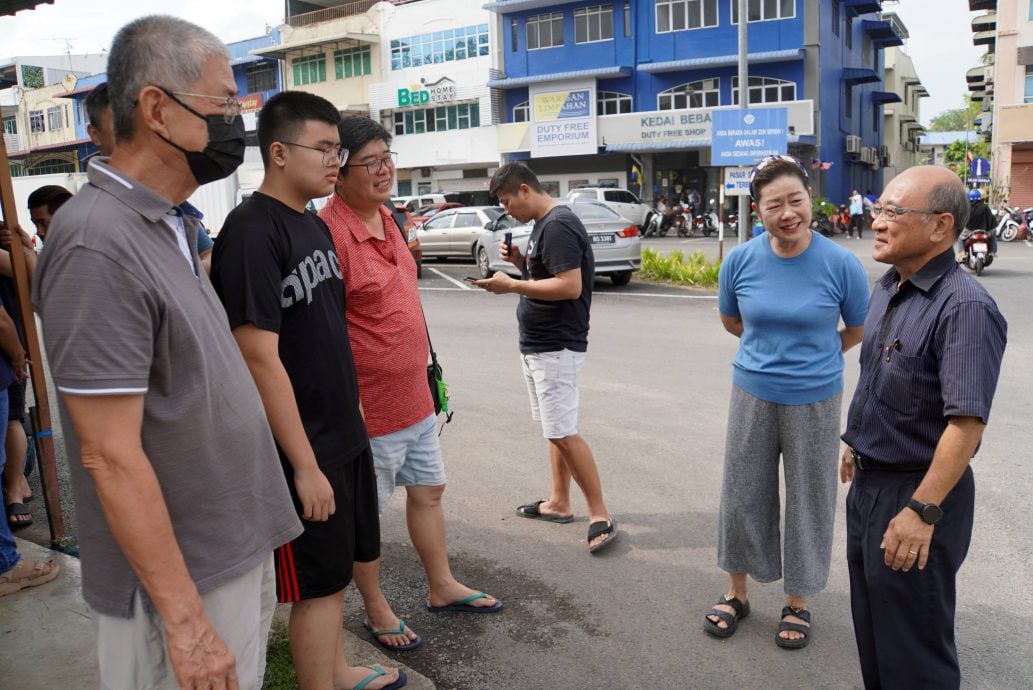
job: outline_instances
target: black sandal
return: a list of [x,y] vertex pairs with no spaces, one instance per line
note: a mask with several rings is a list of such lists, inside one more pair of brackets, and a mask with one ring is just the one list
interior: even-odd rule
[[[787,606],[782,609],[782,620],[779,625],[776,635],[776,644],[780,647],[790,649],[799,649],[805,647],[809,644],[811,631],[810,622],[811,615],[809,611],[803,608],[799,609]],[[805,636],[798,639],[786,639],[781,637],[781,633],[786,631],[793,631],[801,633]],[[808,625],[789,622],[785,620],[788,616],[793,616],[805,621]]]
[[[591,523],[589,527],[587,540],[590,545],[589,547],[590,553],[595,553],[603,549],[613,543],[617,538],[619,534],[616,522],[612,517],[606,521],[599,521]],[[595,545],[591,545],[592,540],[603,535],[608,535],[604,541]]]
[[[729,597],[725,595],[718,600],[717,604],[731,606],[734,610],[734,614],[716,608],[712,608],[704,618],[704,630],[712,635],[723,638],[730,637],[736,630],[739,620],[746,618],[750,612],[750,606],[748,601],[744,602],[736,597]],[[712,615],[716,616],[728,626],[723,629],[708,617]]]

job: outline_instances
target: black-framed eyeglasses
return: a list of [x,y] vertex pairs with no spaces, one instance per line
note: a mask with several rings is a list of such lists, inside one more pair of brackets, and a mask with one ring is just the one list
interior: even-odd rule
[[314,147],[298,143],[283,141],[282,144],[290,146],[294,146],[322,153],[322,162],[323,166],[328,167],[344,163],[348,158],[349,150],[340,146],[325,148]]
[[919,209],[902,207],[890,206],[885,207],[876,205],[871,207],[872,220],[875,220],[882,216],[888,221],[892,222],[899,216],[909,213],[913,213],[923,215],[938,215],[947,212],[925,209]]
[[157,87],[170,96],[183,96],[199,98],[203,98],[219,102],[223,107],[223,116],[224,122],[228,124],[232,123],[241,112],[241,104],[239,100],[232,96],[217,96],[184,92],[178,92],[172,91],[163,87]]
[[396,168],[397,152],[388,151],[386,155],[368,163],[360,163],[345,165],[342,163],[341,167],[365,167],[369,175],[373,175],[377,174],[386,166],[392,169]]

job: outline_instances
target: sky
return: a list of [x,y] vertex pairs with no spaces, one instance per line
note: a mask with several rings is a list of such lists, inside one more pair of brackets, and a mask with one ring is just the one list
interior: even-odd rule
[[[187,0],[183,3],[164,0],[55,0],[54,5],[41,5],[36,9],[0,19],[0,57],[96,52],[106,49],[118,28],[134,18],[148,14],[169,12],[205,27],[227,42],[259,36],[283,20],[284,0]],[[921,101],[921,121],[927,125],[931,118],[945,110],[962,107],[966,90],[965,71],[978,65],[985,48],[972,46],[971,17],[966,0],[885,0],[884,11],[897,13],[911,34],[903,48],[913,60],[919,77],[931,96]]]

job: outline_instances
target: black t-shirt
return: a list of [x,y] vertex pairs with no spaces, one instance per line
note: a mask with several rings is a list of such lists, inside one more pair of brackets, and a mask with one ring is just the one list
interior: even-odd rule
[[517,311],[521,353],[525,354],[557,351],[567,349],[578,352],[586,352],[594,271],[594,259],[588,234],[580,220],[570,209],[564,206],[556,206],[535,223],[528,242],[522,274],[524,280],[541,280],[580,267],[583,290],[577,299],[547,301],[521,296]]
[[[231,329],[247,323],[279,334],[279,355],[291,382],[303,425],[321,469],[345,464],[364,450],[369,440],[359,409],[358,385],[345,316],[345,290],[340,267],[328,227],[315,214],[308,211],[300,213],[269,196],[257,192],[231,212],[216,240],[213,252],[211,280],[225,308]],[[279,447],[282,462],[287,461]]]
[[987,205],[981,201],[975,201],[970,203],[970,217],[967,225],[967,229],[972,230],[983,230],[987,232],[992,232],[995,228],[996,220],[993,214]]

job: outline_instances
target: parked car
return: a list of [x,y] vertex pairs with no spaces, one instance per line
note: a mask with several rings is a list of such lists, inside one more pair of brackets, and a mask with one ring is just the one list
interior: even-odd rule
[[391,199],[392,204],[403,206],[411,213],[424,206],[437,203],[445,203],[446,199],[444,194],[436,193],[425,194],[412,196],[404,196],[396,197]]
[[503,208],[490,206],[466,206],[457,208],[447,209],[438,213],[421,226],[417,226],[419,238],[424,257],[462,257],[475,259],[477,243],[482,231],[505,213]]
[[652,215],[654,214],[654,210],[639,200],[636,196],[626,189],[607,187],[578,187],[568,192],[567,201],[571,202],[594,201],[604,204],[638,227],[640,232],[644,232]]
[[405,207],[400,205],[395,205],[392,214],[396,223],[398,223],[406,241],[417,267],[417,278],[422,278],[422,251],[420,242],[418,238],[417,225],[413,217]]
[[[587,201],[564,204],[575,213],[585,226],[592,244],[596,276],[607,276],[616,285],[623,286],[630,282],[633,272],[641,268],[641,237],[638,229],[602,202]],[[499,270],[519,278],[520,272],[516,266],[501,259],[499,255],[499,246],[506,232],[513,232],[512,242],[521,252],[525,252],[534,221],[522,225],[508,215],[503,215],[481,234],[476,251],[479,274],[486,279]]]
[[426,205],[421,207],[412,213],[414,222],[422,224],[441,211],[452,208],[457,208],[463,205],[455,202],[444,202]]

